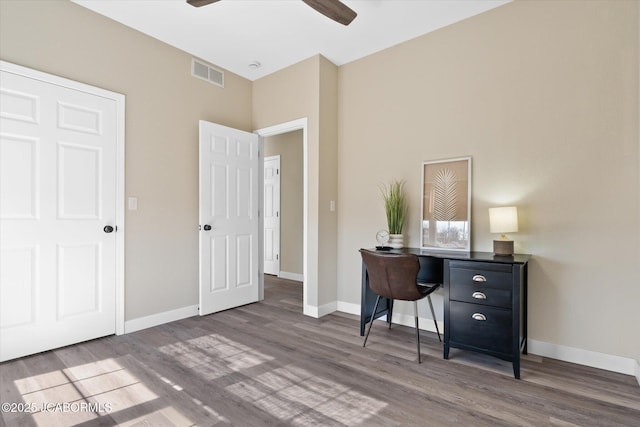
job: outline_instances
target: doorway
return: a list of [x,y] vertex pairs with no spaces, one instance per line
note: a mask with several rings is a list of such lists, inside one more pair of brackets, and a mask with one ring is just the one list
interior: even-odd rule
[[[301,239],[301,245],[297,244],[297,252],[302,258],[292,264],[281,264],[280,277],[303,282],[303,308],[304,314],[310,314],[307,308],[308,294],[307,272],[309,248],[308,229],[308,162],[307,119],[305,118],[254,131],[261,137],[261,153],[270,153],[266,147],[271,137],[283,136],[285,140],[289,139],[289,144],[296,143],[302,148],[301,158],[295,166],[300,169],[300,178],[296,179],[301,186],[297,191],[297,196],[301,196],[301,203],[297,201],[298,209],[302,210],[301,221],[301,229],[296,225],[296,231],[291,231]],[[296,269],[285,266],[294,264],[301,261],[301,270],[288,272],[285,268]],[[261,277],[260,290],[260,299],[264,299],[264,286],[263,277]],[[293,224],[283,218],[281,222],[282,227]],[[264,218],[262,215],[260,227],[264,234]],[[281,193],[283,197],[291,192],[291,190],[284,189]],[[264,207],[264,195],[261,195],[260,205]],[[284,238],[288,239],[287,231],[282,231]],[[264,189],[264,175],[260,186]],[[287,178],[282,178],[281,182],[282,186]],[[261,255],[264,260],[264,246]],[[270,154],[263,154],[263,158]],[[282,168],[286,167],[283,162]],[[286,256],[283,252],[282,256]]]
[[303,176],[304,172],[303,161],[302,130],[298,130],[264,138],[265,170],[265,204],[264,208],[265,234],[265,273],[278,275],[278,277],[303,282]]

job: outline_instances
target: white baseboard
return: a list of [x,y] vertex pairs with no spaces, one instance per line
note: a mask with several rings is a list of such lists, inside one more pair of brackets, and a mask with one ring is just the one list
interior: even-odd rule
[[[640,386],[640,360],[575,348],[540,341],[528,339],[528,353],[601,369],[633,376],[635,376]],[[360,305],[338,301],[336,305],[337,311],[360,316]],[[393,323],[413,327],[414,325],[414,319],[412,315],[395,312],[393,319]],[[420,328],[432,332],[436,332],[434,324],[432,319],[420,317],[419,320]],[[444,325],[443,321],[438,320],[438,327],[442,335],[444,332]],[[381,317],[382,322],[387,317]]]
[[[398,313],[394,310],[393,318],[392,320],[393,324],[400,324],[405,326],[414,327],[415,325],[415,321],[413,315]],[[420,329],[436,333],[437,332],[432,318],[427,318],[419,317],[419,323]],[[440,334],[443,336],[444,332],[444,323],[441,321],[437,321],[438,326]]]
[[[359,304],[348,303],[339,301],[336,306],[338,311],[359,316],[361,313]],[[415,320],[413,316],[396,312],[394,312],[393,323],[411,327],[414,327]],[[419,325],[421,330],[425,330],[436,333],[436,329],[432,319],[428,318],[419,317]],[[441,335],[444,333],[444,323],[438,320],[438,325]],[[386,316],[383,316],[378,319],[386,322]]]
[[358,304],[348,303],[340,301],[338,301],[337,304],[337,311],[360,316],[360,305]]
[[279,279],[280,278],[297,281],[302,282],[304,281],[304,277],[303,274],[294,273],[282,271],[280,271],[278,275]]
[[334,300],[334,302],[320,306],[316,306],[306,305],[303,308],[303,314],[311,317],[318,318],[322,317],[333,312],[337,311],[337,304]]
[[193,305],[147,316],[125,321],[125,334],[160,325],[166,323],[198,315],[198,305]]
[[[640,386],[640,360],[602,353],[555,344],[529,339],[528,344],[528,353],[533,354],[628,375],[635,376]],[[125,334],[156,326],[166,323],[198,315],[198,305],[193,305],[152,315],[125,321]],[[360,316],[360,305],[337,301],[317,307],[305,305],[303,311],[305,315],[318,318],[336,311]],[[413,327],[414,323],[413,316],[400,313],[394,313],[393,323]],[[420,328],[432,332],[436,332],[432,319],[419,317]],[[442,335],[444,331],[444,323],[438,320],[438,326]]]
[[319,312],[318,307],[307,304],[303,306],[303,314],[310,317],[319,318]]
[[576,348],[529,339],[528,340],[528,352],[537,355],[601,369],[628,375],[637,375],[637,363],[634,359]]
[[328,314],[335,312],[337,309],[337,303],[335,300],[334,302],[320,306],[318,308],[318,317],[322,317]]

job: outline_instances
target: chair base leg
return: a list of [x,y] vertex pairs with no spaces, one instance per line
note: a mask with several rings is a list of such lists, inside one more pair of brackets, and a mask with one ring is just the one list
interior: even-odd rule
[[[416,342],[418,359],[418,363],[421,363],[420,338],[419,327],[419,323],[417,301],[414,301],[414,314],[416,334]],[[363,343],[364,348],[368,339],[377,310],[380,300],[380,296],[377,296],[376,300],[367,331]],[[440,343],[441,341],[441,337],[436,319],[434,310],[430,296],[427,296],[428,301],[436,330]],[[391,326],[391,319],[388,319],[389,325],[389,329]],[[389,304],[394,304],[391,300]]]
[[431,312],[434,323],[438,337],[440,342],[442,342],[441,337],[436,319],[436,318],[430,295],[427,296],[427,297]]
[[363,347],[365,347],[373,322],[374,321],[380,299],[380,296],[377,296],[373,312],[372,313],[371,318],[367,332],[363,343]]
[[418,359],[418,363],[421,363],[420,344],[419,325],[418,314],[417,305],[417,301],[414,301],[414,313],[415,321],[416,337],[417,349]]

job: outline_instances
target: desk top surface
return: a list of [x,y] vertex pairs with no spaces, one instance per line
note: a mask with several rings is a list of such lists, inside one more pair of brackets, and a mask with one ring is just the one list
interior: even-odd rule
[[[491,252],[437,251],[419,248],[402,248],[400,249],[395,249],[385,250],[386,253],[395,253],[402,254],[404,253],[415,254],[419,256],[429,256],[439,258],[454,260],[464,260],[501,263],[518,264],[526,264],[531,256],[528,254],[514,254],[510,256],[504,256],[496,255]],[[376,250],[375,248],[371,248],[371,250]]]

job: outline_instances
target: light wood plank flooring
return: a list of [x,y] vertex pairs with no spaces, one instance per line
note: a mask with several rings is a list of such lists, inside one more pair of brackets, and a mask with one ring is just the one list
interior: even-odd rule
[[396,325],[389,331],[381,321],[374,325],[367,347],[363,349],[356,316],[337,313],[316,320],[302,315],[302,284],[266,276],[265,301],[204,317],[195,317],[118,337],[112,336],[0,364],[1,402],[16,404],[6,410],[42,410],[32,413],[2,411],[1,426],[96,426],[100,425],[159,426],[429,426],[640,426],[640,387],[633,377],[533,356],[524,356],[520,380],[513,379],[511,364],[489,357],[452,349],[450,360],[442,360],[442,348],[434,333],[422,332],[423,364],[416,363],[414,329]]

